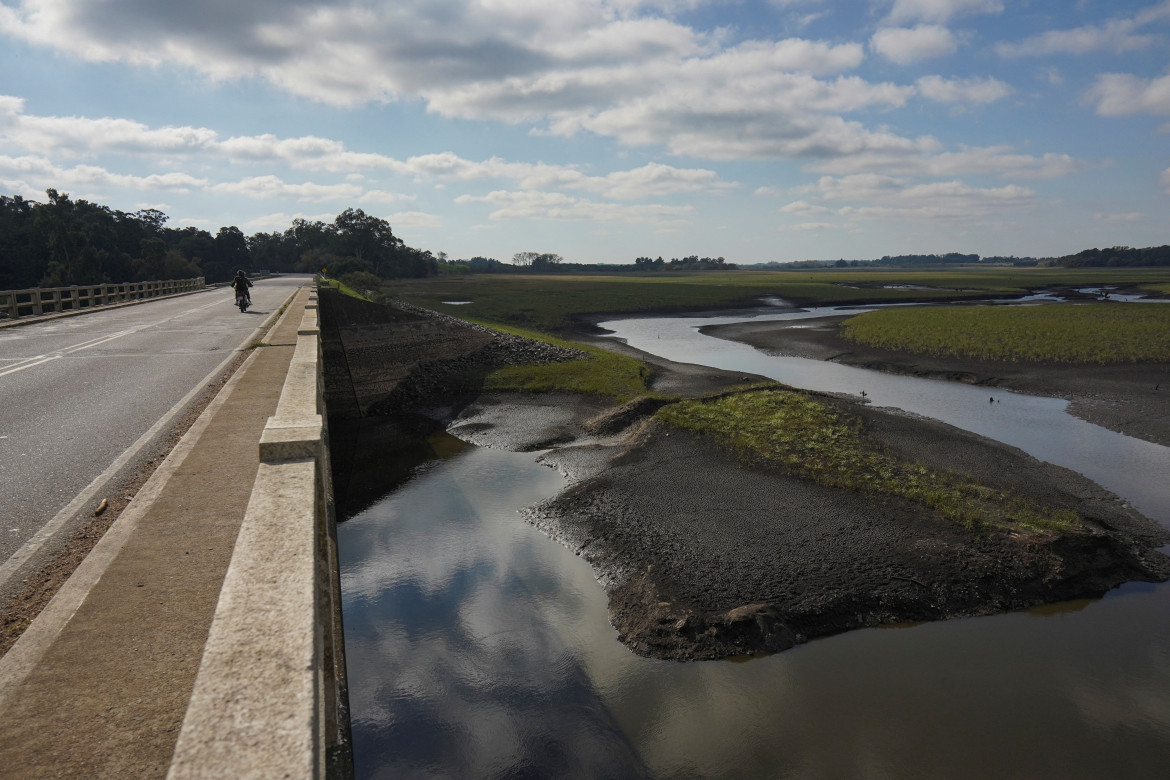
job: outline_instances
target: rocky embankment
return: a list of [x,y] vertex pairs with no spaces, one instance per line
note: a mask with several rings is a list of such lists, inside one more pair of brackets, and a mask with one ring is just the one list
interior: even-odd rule
[[322,288],[320,299],[327,402],[332,417],[387,415],[431,404],[442,398],[477,393],[484,370],[503,366],[553,363],[581,358],[585,353],[492,330],[400,301],[382,306],[350,297],[329,288]]

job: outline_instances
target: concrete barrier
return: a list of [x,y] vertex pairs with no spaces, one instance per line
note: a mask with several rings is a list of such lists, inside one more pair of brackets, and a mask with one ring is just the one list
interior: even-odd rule
[[109,304],[197,291],[206,287],[203,276],[192,279],[92,285],[0,291],[0,319],[16,319],[23,316],[31,316],[72,311]]
[[345,777],[352,774],[334,516],[323,387],[316,293],[312,292],[302,318],[296,346],[275,414],[269,419],[259,444],[259,470],[225,581],[168,776],[173,779],[216,777]]

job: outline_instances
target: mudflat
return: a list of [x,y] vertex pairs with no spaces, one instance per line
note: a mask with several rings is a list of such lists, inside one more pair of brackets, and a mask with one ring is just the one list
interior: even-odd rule
[[[1088,479],[1007,446],[935,421],[878,409],[844,398],[810,394],[850,418],[870,441],[893,455],[1052,507],[1075,512],[1081,521],[1075,532],[966,528],[915,502],[893,496],[831,488],[726,449],[713,438],[671,427],[654,416],[672,398],[698,398],[738,392],[760,377],[665,361],[605,339],[605,347],[637,355],[653,371],[652,396],[621,404],[593,396],[478,392],[458,377],[469,358],[491,353],[457,321],[436,317],[433,331],[450,341],[446,359],[399,365],[361,366],[362,371],[406,373],[399,385],[425,385],[427,393],[391,393],[401,402],[369,405],[398,420],[401,431],[439,422],[464,441],[516,451],[541,451],[540,460],[564,473],[570,482],[559,496],[526,510],[527,519],[588,560],[609,596],[610,617],[624,643],[639,654],[683,660],[777,652],[816,637],[869,626],[980,615],[1101,594],[1125,582],[1170,580],[1170,560],[1158,548],[1170,541],[1170,533]],[[401,325],[387,321],[362,337],[391,342]],[[517,363],[528,359],[528,348],[509,347]],[[457,356],[466,334],[468,353]]]
[[[523,395],[485,395],[464,409],[448,430],[472,443],[518,450],[546,450],[541,461],[564,472],[572,482],[560,496],[526,511],[529,520],[590,562],[609,597],[610,617],[623,642],[642,655],[683,660],[777,652],[816,637],[862,627],[987,614],[1101,594],[1129,580],[1163,581],[1170,577],[1170,560],[1156,550],[1170,535],[1099,486],[1074,472],[1041,462],[1017,450],[934,421],[880,411],[836,398],[820,398],[860,417],[867,435],[904,457],[1079,514],[1086,526],[1081,534],[1020,533],[961,527],[908,500],[830,488],[744,461],[706,437],[671,428],[650,418],[654,403],[632,412],[625,406],[599,413],[595,399]],[[547,429],[535,421],[549,418],[550,406],[559,412]]]

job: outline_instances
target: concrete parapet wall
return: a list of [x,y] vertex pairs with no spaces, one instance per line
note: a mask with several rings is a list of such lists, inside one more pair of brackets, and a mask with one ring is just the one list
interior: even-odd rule
[[0,318],[15,319],[24,316],[31,316],[79,310],[109,304],[171,295],[202,290],[206,286],[203,276],[194,279],[157,281],[115,284],[81,285],[66,287],[0,291]]
[[302,316],[295,350],[275,413],[269,419],[259,443],[260,464],[170,768],[169,778],[238,777],[344,777],[350,773],[348,719],[332,492],[315,291]]

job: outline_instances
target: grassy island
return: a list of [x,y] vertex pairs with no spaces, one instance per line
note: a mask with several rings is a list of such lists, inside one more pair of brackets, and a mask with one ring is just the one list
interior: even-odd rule
[[998,306],[914,307],[868,312],[843,322],[843,334],[848,340],[874,347],[945,357],[966,357],[984,360],[1044,362],[1076,364],[1110,364],[1170,361],[1170,305],[1158,303],[1095,303],[1008,307]]
[[860,419],[806,393],[772,386],[731,393],[712,400],[687,400],[662,408],[656,415],[667,424],[709,435],[750,461],[762,462],[791,476],[810,480],[829,487],[894,496],[924,505],[942,517],[970,528],[990,528],[1030,532],[1077,531],[1082,525],[1074,512],[1043,507],[1035,502],[897,457],[866,436]]

